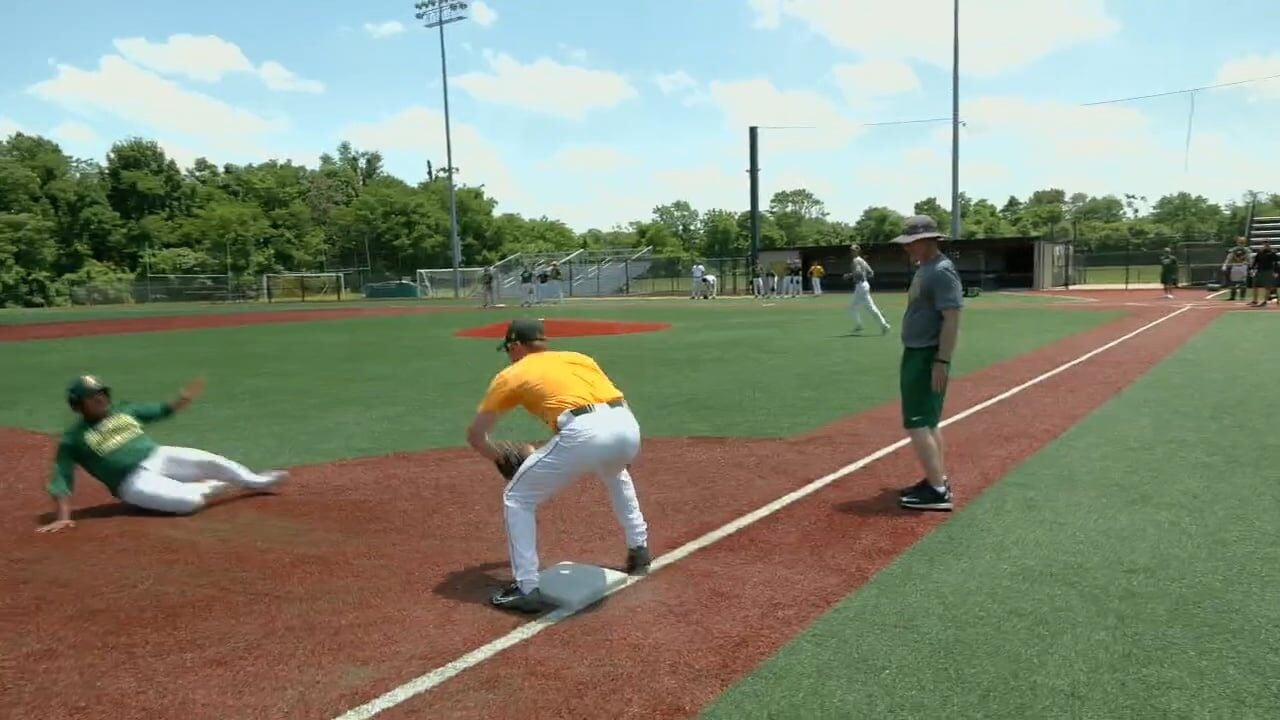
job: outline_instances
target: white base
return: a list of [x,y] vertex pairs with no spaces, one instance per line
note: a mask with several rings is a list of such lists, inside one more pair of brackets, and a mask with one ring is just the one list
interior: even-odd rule
[[625,583],[628,577],[625,573],[593,565],[565,561],[540,571],[539,584],[542,594],[547,601],[561,608],[577,610],[587,606],[601,599],[609,591]]

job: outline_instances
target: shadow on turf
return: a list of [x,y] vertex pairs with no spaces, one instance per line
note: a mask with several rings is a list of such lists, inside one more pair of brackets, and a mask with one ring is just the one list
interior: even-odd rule
[[[549,607],[540,613],[527,615],[493,607],[490,602],[491,596],[510,582],[510,564],[505,561],[484,563],[452,571],[433,589],[433,593],[446,599],[479,605],[496,612],[519,615],[533,619],[545,614],[554,608]],[[575,616],[587,615],[601,608],[606,598],[578,611]]]
[[851,500],[841,503],[836,506],[839,511],[862,517],[896,516],[905,514],[903,510],[899,505],[899,496],[896,488],[883,488],[876,495],[866,498]]
[[[146,517],[167,518],[182,517],[166,513],[135,507],[122,502],[110,502],[73,510],[71,519],[77,522],[86,520],[107,519],[119,517]],[[270,493],[257,493],[247,492],[220,497],[207,504],[204,510],[207,510],[242,499],[270,495]],[[51,523],[56,517],[56,512],[49,511],[36,516],[37,523],[41,525]]]

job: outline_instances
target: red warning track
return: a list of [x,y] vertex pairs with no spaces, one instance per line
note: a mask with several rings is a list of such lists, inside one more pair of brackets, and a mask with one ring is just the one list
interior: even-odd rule
[[279,323],[289,323],[372,317],[380,317],[450,311],[454,308],[381,307],[364,309],[356,308],[249,312],[195,315],[150,316],[142,317],[81,320],[61,322],[8,325],[0,325],[0,342],[9,342],[116,334],[141,333]]
[[[279,496],[234,498],[189,519],[127,515],[89,480],[77,505],[92,505],[74,531],[48,537],[31,532],[50,505],[42,490],[52,455],[49,437],[0,431],[0,456],[6,457],[8,501],[0,509],[0,617],[20,619],[0,625],[0,703],[16,717],[215,718],[332,718],[496,638],[528,621],[487,607],[487,595],[509,576],[501,519],[500,480],[490,464],[463,450],[393,455],[297,469],[290,488]],[[847,593],[863,583],[947,516],[905,514],[894,506],[894,490],[920,474],[910,453],[903,449],[670,566],[587,611],[382,714],[378,718],[493,718],[517,711],[530,717],[686,718],[697,712]],[[656,554],[664,554],[902,436],[893,403],[786,440],[648,439],[634,470]],[[947,431],[961,506],[1137,378],[1217,315],[1190,310]],[[567,559],[618,567],[622,542],[601,485],[583,480],[552,500],[539,514],[540,551],[545,564]],[[1168,313],[1139,307],[1133,315],[955,381],[948,403],[953,413],[1023,383]]]
[[[550,318],[543,321],[547,335],[551,338],[630,334],[662,331],[670,327],[669,323],[655,322],[636,322],[578,319]],[[455,333],[458,337],[500,339],[504,337],[508,326],[508,322],[502,322],[460,330]]]

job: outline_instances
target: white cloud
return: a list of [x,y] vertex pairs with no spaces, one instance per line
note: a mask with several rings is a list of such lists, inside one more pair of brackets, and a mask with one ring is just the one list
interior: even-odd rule
[[125,120],[145,125],[161,134],[181,134],[225,152],[239,153],[244,156],[263,152],[260,144],[261,136],[285,129],[286,123],[280,120],[270,120],[248,110],[232,106],[219,99],[184,88],[175,82],[158,76],[114,54],[102,57],[96,70],[83,70],[67,64],[58,65],[55,77],[28,87],[28,92],[44,100],[83,114],[105,112]]
[[833,73],[847,101],[852,105],[861,105],[872,99],[921,90],[921,83],[910,65],[903,62],[890,60],[872,60],[856,64],[838,64],[833,69]]
[[382,38],[392,36],[403,32],[405,29],[404,25],[398,21],[392,20],[379,23],[367,22],[363,25],[364,30],[371,36],[375,38]]
[[669,95],[684,90],[696,88],[697,82],[690,74],[683,70],[678,70],[671,73],[664,73],[656,75],[654,79],[659,88],[664,94]]
[[490,6],[481,0],[477,0],[471,4],[472,16],[476,23],[482,26],[489,26],[496,22],[499,16],[497,12]]
[[4,116],[0,116],[0,141],[6,140],[7,138],[15,133],[21,132],[25,133],[25,129],[18,123],[10,118]]
[[[438,168],[446,166],[446,155],[443,113],[431,108],[415,106],[378,121],[352,124],[343,130],[342,137],[359,147],[380,150],[389,160],[397,158],[414,162],[424,177],[428,159]],[[450,125],[453,148],[453,164],[458,168],[457,181],[470,185],[484,184],[486,193],[504,204],[519,204],[527,200],[527,195],[516,181],[499,148],[483,136],[474,126],[454,121]]]
[[585,63],[588,58],[588,54],[585,49],[572,47],[564,43],[557,43],[558,48],[571,59],[579,63]]
[[634,156],[623,152],[612,146],[600,144],[585,144],[566,147],[554,155],[550,164],[560,169],[580,173],[607,173],[636,165],[640,161]]
[[[1230,83],[1280,75],[1280,52],[1267,56],[1253,54],[1227,61],[1219,70],[1213,84]],[[1280,77],[1261,82],[1244,84],[1220,89],[1224,91],[1247,92],[1251,101],[1266,100],[1280,100]]]
[[[836,46],[876,59],[914,59],[949,69],[952,62],[953,0],[896,0],[890,3],[854,2],[847,0],[748,0],[756,15],[756,27],[770,29],[779,27],[782,16],[798,20]],[[987,77],[1031,63],[1064,48],[1115,34],[1120,28],[1119,21],[1107,13],[1104,0],[1018,0],[967,0],[961,6],[961,73]]]
[[749,4],[755,13],[754,27],[764,29],[775,29],[780,26],[783,0],[749,0]]
[[74,121],[67,121],[60,124],[51,130],[51,134],[58,140],[81,145],[91,145],[97,142],[99,138],[96,132],[86,124]]
[[261,66],[260,75],[264,83],[271,89],[275,90],[305,92],[319,94],[324,92],[324,85],[317,81],[300,78],[294,73],[275,61],[267,61]]
[[626,77],[615,73],[562,64],[544,57],[525,65],[505,53],[486,51],[485,56],[491,71],[466,73],[454,79],[455,84],[480,100],[581,121],[590,111],[615,107],[638,94]]
[[[1014,97],[980,97],[962,105],[961,113],[966,122],[961,135],[961,187],[971,195],[998,200],[1012,193],[1024,195],[1037,188],[1056,187],[1099,195],[1135,192],[1153,197],[1182,190],[1203,194],[1217,201],[1235,198],[1248,187],[1265,187],[1275,176],[1266,159],[1280,155],[1280,140],[1272,138],[1247,145],[1217,132],[1193,132],[1188,165],[1184,168],[1185,133],[1156,123],[1153,117],[1136,108],[1122,104],[1086,107],[1053,101],[1036,101]],[[949,135],[933,134],[938,161],[915,174],[917,179],[939,175],[949,178]]]
[[840,111],[832,101],[815,92],[804,90],[779,90],[768,79],[756,78],[744,81],[726,82],[715,81],[710,84],[710,98],[723,112],[728,130],[734,133],[743,132],[749,126],[802,126],[796,129],[767,130],[768,137],[760,141],[775,149],[804,150],[827,150],[844,146],[863,130]]
[[319,93],[324,91],[323,83],[302,79],[276,61],[267,61],[257,68],[236,44],[214,35],[196,36],[188,34],[173,34],[163,43],[154,43],[140,37],[117,39],[113,43],[122,56],[137,65],[168,75],[176,75],[204,82],[217,82],[230,73],[246,73],[258,76],[269,89],[277,90]]

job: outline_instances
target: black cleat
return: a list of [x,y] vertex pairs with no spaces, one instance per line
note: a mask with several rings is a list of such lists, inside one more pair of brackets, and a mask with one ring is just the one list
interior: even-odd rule
[[642,574],[646,574],[649,570],[651,563],[651,556],[647,546],[642,546],[635,548],[630,548],[627,554],[626,569],[626,573],[630,575]]

